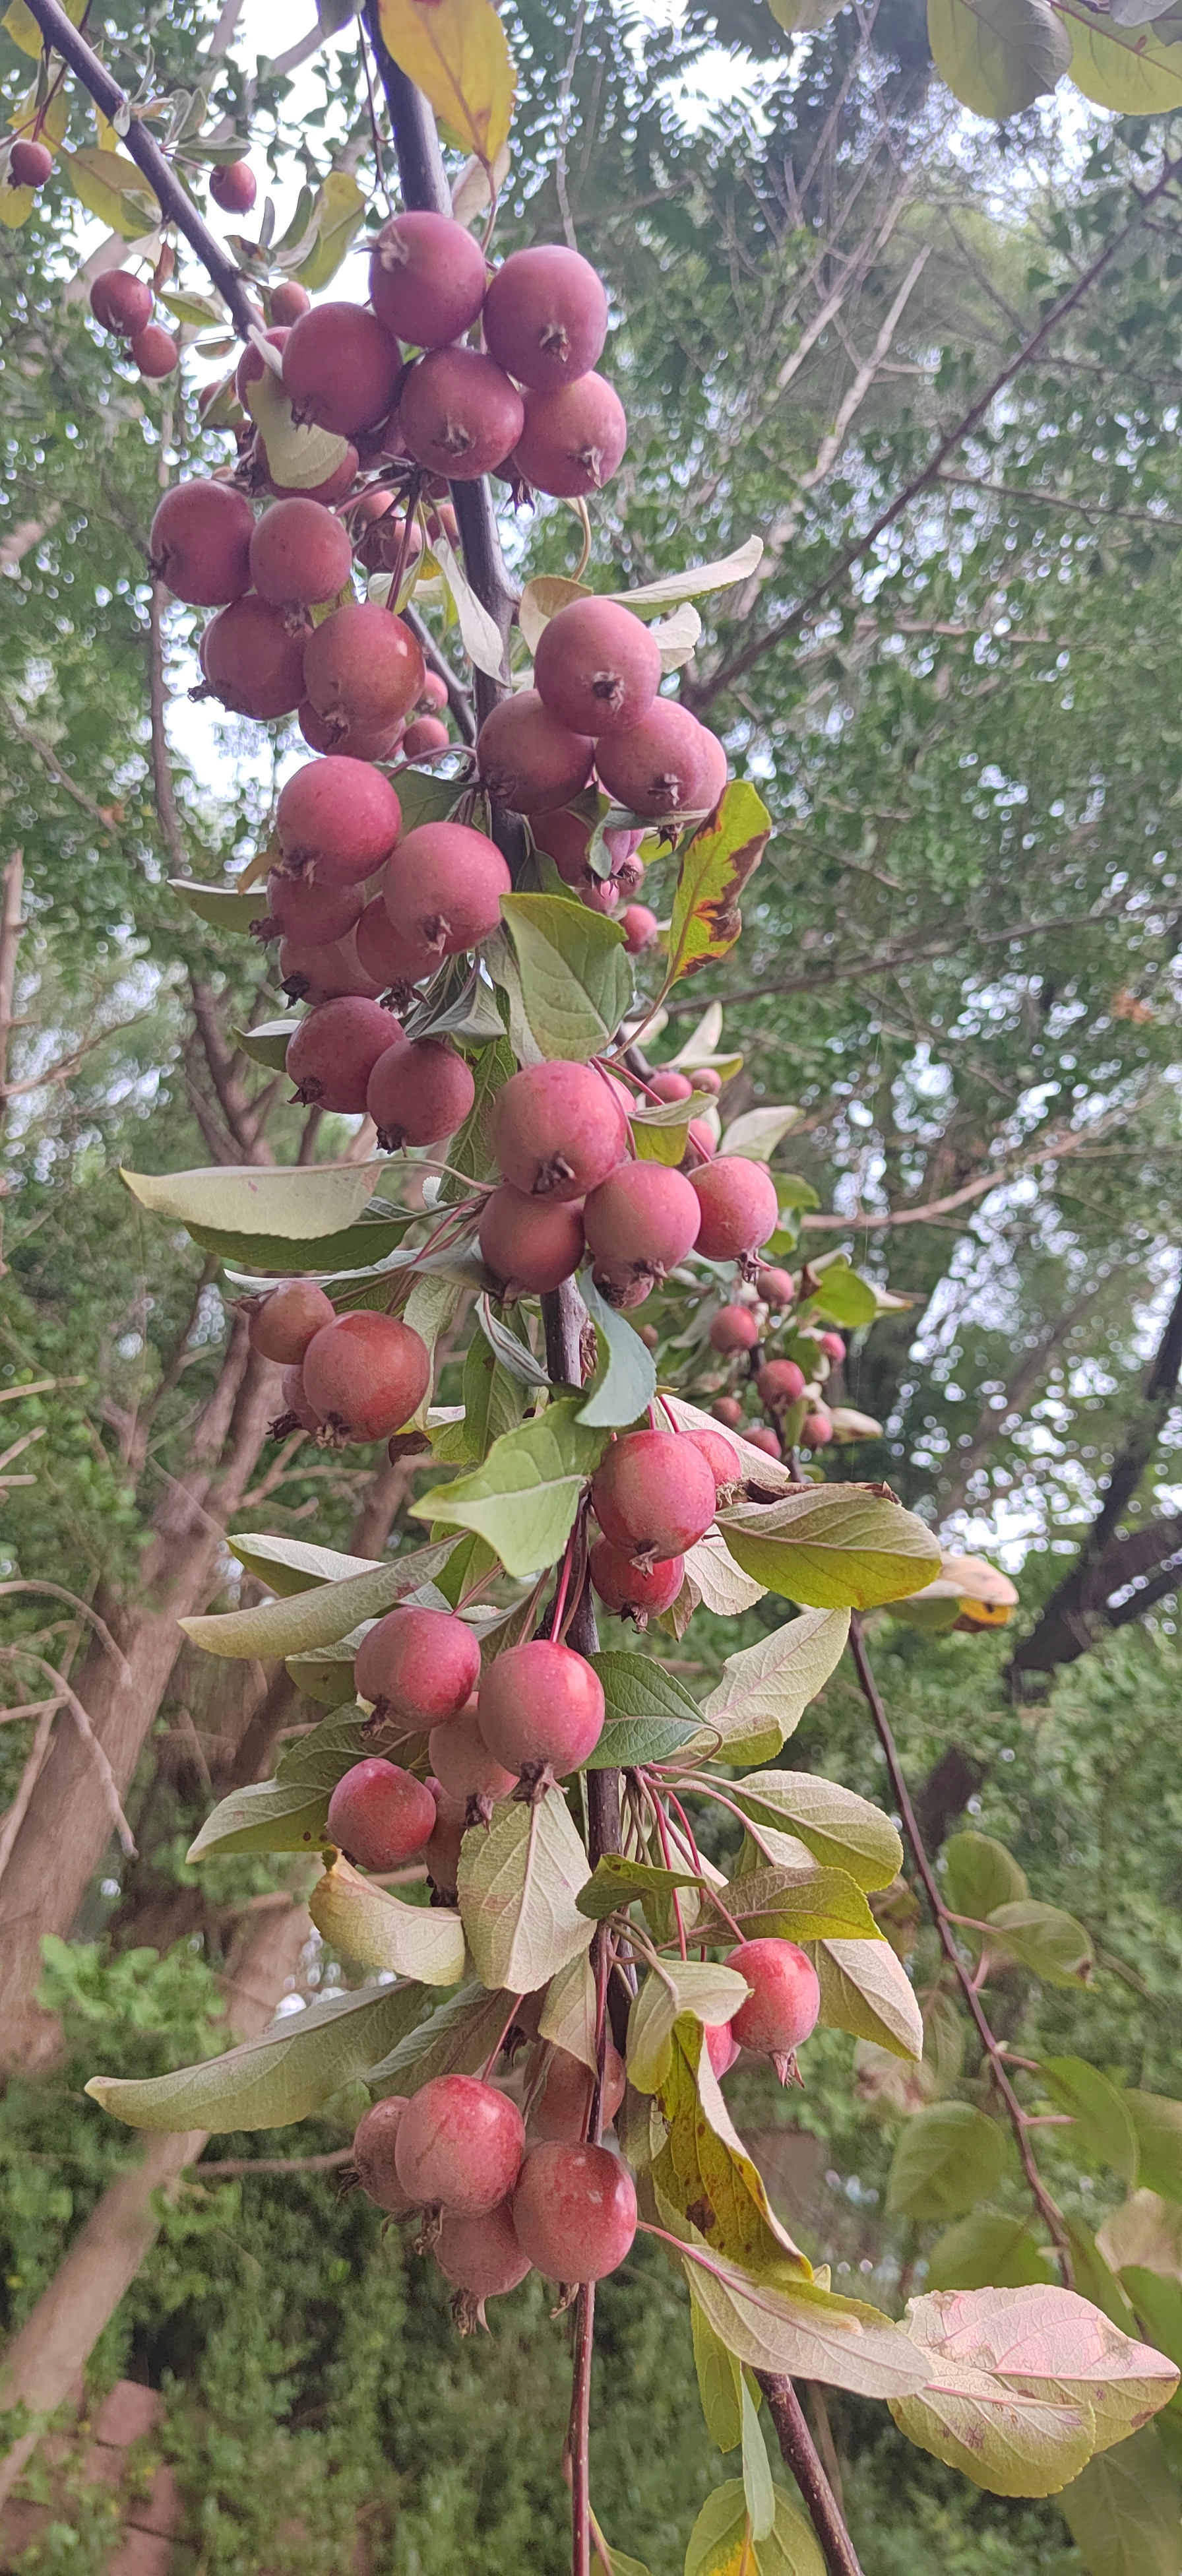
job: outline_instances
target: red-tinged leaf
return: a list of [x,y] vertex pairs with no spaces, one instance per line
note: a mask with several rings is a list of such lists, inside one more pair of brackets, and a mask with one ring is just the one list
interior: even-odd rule
[[742,928],[738,901],[766,846],[771,830],[771,818],[755,790],[745,782],[733,782],[726,790],[713,825],[695,835],[683,857],[668,940],[669,984],[720,959],[735,945]]

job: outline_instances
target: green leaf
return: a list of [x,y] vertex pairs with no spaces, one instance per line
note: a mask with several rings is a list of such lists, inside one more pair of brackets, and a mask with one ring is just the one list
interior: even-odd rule
[[449,1908],[410,1904],[362,1877],[345,1859],[338,1859],[313,1889],[308,1908],[313,1923],[335,1952],[368,1968],[390,1970],[432,1986],[454,1986],[463,1975],[466,1951],[463,1927],[458,1916]]
[[859,1276],[844,1256],[825,1266],[818,1293],[808,1301],[812,1310],[835,1324],[852,1329],[873,1321],[878,1309],[874,1287]]
[[266,1068],[281,1073],[285,1071],[287,1051],[296,1023],[291,1017],[283,1020],[261,1023],[250,1029],[234,1028],[233,1035],[236,1043],[246,1055]]
[[579,1423],[580,1399],[563,1399],[550,1403],[543,1412],[495,1442],[482,1464],[470,1475],[433,1488],[430,1493],[410,1506],[411,1514],[442,1526],[472,1530],[494,1548],[507,1572],[519,1578],[538,1574],[559,1560],[574,1522],[583,1488],[602,1455],[606,1435]]
[[999,1906],[1023,1900],[1029,1895],[1028,1882],[1018,1863],[998,1840],[971,1830],[953,1835],[945,1842],[943,1856],[947,1864],[942,1892],[951,1911],[981,1921],[987,1920]]
[[301,1851],[317,1849],[323,1843],[330,1790],[322,1791],[306,1783],[271,1780],[242,1786],[223,1799],[207,1818],[185,1856],[191,1865],[212,1853]]
[[213,1655],[268,1660],[299,1654],[336,1643],[361,1622],[378,1618],[433,1577],[446,1564],[453,1542],[449,1539],[340,1582],[323,1583],[294,1596],[225,1615],[203,1615],[178,1622],[193,1642]]
[[848,1638],[849,1612],[842,1610],[808,1610],[726,1660],[719,1683],[701,1707],[702,1729],[695,1751],[712,1753],[726,1762],[759,1761],[779,1751],[838,1664]]
[[956,2218],[995,2190],[1006,2161],[1006,2139],[998,2124],[974,2106],[956,2100],[932,2105],[907,2123],[896,2144],[888,2182],[886,2205],[889,2215],[942,2220]]
[[877,1890],[890,1885],[903,1866],[903,1847],[896,1829],[879,1809],[847,1789],[816,1774],[776,1770],[748,1775],[731,1793],[745,1816],[793,1833],[820,1863],[847,1873],[863,1890]]
[[[248,935],[254,922],[265,915],[267,907],[264,890],[258,886],[242,890],[237,887],[209,887],[181,878],[169,880],[170,889],[176,892],[196,916],[217,929]],[[292,1018],[283,1023],[288,1038],[298,1023]]]
[[152,230],[161,220],[161,209],[148,182],[132,159],[120,153],[91,147],[71,152],[59,144],[56,166],[83,206],[105,226],[133,242]]
[[482,1334],[501,1363],[525,1388],[550,1390],[552,1385],[547,1369],[534,1356],[525,1335],[525,1326],[519,1314],[515,1316],[515,1328],[501,1321],[494,1312],[489,1297],[484,1295],[477,1300],[476,1316]]
[[829,1483],[789,1495],[769,1505],[740,1504],[720,1514],[718,1524],[730,1553],[749,1576],[777,1595],[811,1607],[866,1609],[920,1590],[940,1569],[939,1543],[925,1524],[890,1497],[861,1486]]
[[283,1278],[309,1276],[329,1281],[377,1275],[377,1267],[398,1250],[416,1214],[409,1210],[389,1219],[371,1218],[328,1235],[305,1238],[231,1231],[194,1222],[187,1229],[195,1243],[230,1263],[245,1263],[253,1271]]
[[1039,1978],[1056,1986],[1088,1985],[1095,1964],[1091,1940],[1084,1927],[1063,1910],[1028,1899],[996,1907],[988,1919],[991,1926],[989,1948],[1015,1958]]
[[316,1651],[306,1656],[294,1656],[285,1659],[286,1669],[297,1690],[330,1710],[337,1710],[354,1698],[353,1665],[357,1647],[365,1630],[360,1628],[334,1646]]
[[815,1954],[821,1992],[821,2022],[879,2046],[898,2058],[919,2061],[924,2050],[924,2029],[918,2003],[903,1966],[887,1941],[819,1941]]
[[928,35],[936,67],[957,99],[981,117],[1005,121],[1054,87],[1071,62],[1071,43],[1046,0],[928,0]]
[[629,2016],[626,2057],[629,2080],[638,2091],[655,2094],[671,2064],[674,2025],[680,2014],[690,2012],[705,2025],[713,2026],[730,2019],[750,1993],[745,1980],[733,1970],[708,1962],[670,1960],[649,1971],[632,2003]]
[[745,1940],[765,1938],[790,1939],[800,1942],[831,1940],[880,1942],[882,1938],[862,1891],[846,1870],[820,1866],[807,1871],[772,1866],[734,1878],[727,1893],[728,1908],[740,1925]]
[[290,272],[313,294],[323,289],[338,271],[363,220],[367,199],[351,174],[343,170],[331,170],[316,193],[308,224],[311,246],[295,265],[287,261]]
[[[481,1333],[471,1339],[465,1357],[462,1386],[464,1415],[462,1424],[454,1427],[462,1433],[463,1459],[481,1463],[494,1442],[519,1426],[525,1412],[525,1390],[519,1375],[506,1369]],[[442,1454],[437,1444],[434,1454]]]
[[603,1735],[585,1768],[628,1767],[642,1762],[661,1761],[685,1749],[698,1731],[698,1710],[686,1687],[653,1656],[607,1651],[589,1657],[605,1690],[606,1718]]
[[906,2329],[927,2354],[933,2371],[926,2391],[891,2408],[896,2421],[912,2440],[989,2491],[1010,2496],[1057,2494],[1093,2452],[1121,2443],[1167,2401],[1179,2382],[1176,2369],[1162,2354],[1125,2336],[1099,2310],[1073,2292],[1049,2284],[1024,2287],[940,2292],[910,2302]]
[[696,1873],[670,1871],[612,1853],[599,1859],[589,1879],[576,1898],[577,1909],[594,1923],[602,1920],[619,1908],[626,1908],[633,1902],[676,1889],[698,1886],[701,1881]]
[[634,981],[621,926],[575,901],[542,894],[511,894],[503,899],[502,910],[517,959],[525,1015],[542,1056],[586,1061],[610,1042],[632,999]]
[[598,2017],[597,1981],[588,1956],[585,1952],[570,1961],[549,1983],[539,2022],[539,2036],[572,2055],[594,2072],[597,2064],[596,2040]]
[[1182,2102],[1131,2088],[1122,2095],[1136,2131],[1139,2150],[1139,2184],[1170,2201],[1182,2201]]
[[1062,2490],[1058,2502],[1090,2576],[1179,2576],[1179,2520],[1182,2498],[1156,2430],[1148,2427],[1094,2461]]
[[285,1745],[277,1765],[276,1780],[286,1784],[298,1784],[330,1794],[340,1779],[371,1746],[366,1714],[356,1701],[349,1709],[339,1709],[313,1727],[309,1734],[297,1737]]
[[258,1533],[228,1534],[227,1544],[247,1572],[257,1577],[279,1596],[288,1597],[326,1583],[332,1583],[374,1570],[382,1561],[356,1557],[306,1541]]
[[661,2205],[667,2204],[708,2246],[759,2278],[793,2275],[810,2278],[810,2266],[772,2211],[761,2174],[736,2131],[709,2062],[701,2023],[688,2012],[675,2020],[667,2064],[657,2091],[657,2106],[669,2131],[652,2167],[653,2180]]
[[776,2496],[760,2422],[745,2377],[742,2383],[742,2477],[748,2517],[753,2538],[757,2541],[765,2540],[775,2525]]
[[1093,18],[1089,8],[1072,6],[1068,0],[1063,12],[1071,40],[1070,78],[1092,102],[1125,115],[1156,115],[1174,112],[1182,102],[1182,72],[1173,43],[1163,42],[1152,25],[1118,26],[1110,19]]
[[708,2496],[692,2531],[685,2561],[685,2576],[824,2576],[825,2563],[810,2525],[779,2487],[772,2490],[774,2521],[768,2534],[757,2541],[747,2542],[748,2520],[743,2481],[729,2481]]
[[1120,2280],[1154,2346],[1177,2365],[1182,2364],[1182,2283],[1140,2266],[1130,2265],[1122,2268]]
[[645,607],[670,604],[734,586],[750,577],[761,561],[764,550],[762,539],[754,535],[726,557],[679,572],[673,572],[630,590],[606,594],[639,615]]
[[724,1156],[738,1155],[766,1164],[784,1135],[799,1122],[804,1112],[796,1105],[770,1105],[745,1112],[724,1130],[719,1150]]
[[931,2291],[980,2288],[988,2286],[1015,2287],[1053,2281],[1056,2275],[1049,2259],[1032,2238],[1025,2217],[980,2210],[950,2226],[933,2247],[928,2259],[927,2286]]
[[308,2117],[345,2084],[366,2073],[417,2021],[424,2005],[421,1987],[407,1985],[322,2000],[299,2014],[286,2015],[262,2035],[206,2063],[145,2081],[96,2076],[84,2088],[102,2107],[132,2127],[164,2132],[246,2130],[287,2126]]
[[694,2360],[704,2418],[708,2432],[717,2449],[723,2454],[739,2445],[742,2437],[741,2376],[737,2361],[715,2333],[698,2301],[691,2297],[690,2305]]
[[716,2333],[741,2362],[751,2369],[814,2379],[858,2393],[893,2399],[926,2385],[931,2363],[917,2351],[907,2332],[869,2305],[835,2296],[814,2282],[786,2274],[776,2280],[755,2281],[723,2255],[711,2253],[705,2260],[685,2259],[686,2276]]
[[1139,2154],[1137,2132],[1126,2096],[1097,2069],[1076,2056],[1041,2060],[1042,2078],[1055,2105],[1075,2119],[1081,2145],[1131,2187],[1137,2182]]
[[472,1981],[399,2038],[388,2054],[370,2068],[367,2079],[375,2097],[386,2094],[411,2094],[436,2077],[454,2073],[474,2074],[486,2063],[505,2026],[505,1996]]
[[365,1165],[334,1164],[295,1167],[229,1166],[150,1176],[123,1170],[120,1176],[137,1202],[151,1213],[180,1223],[191,1231],[198,1227],[224,1233],[302,1241],[327,1237],[356,1223],[373,1192],[382,1165],[376,1162]]
[[756,791],[746,782],[732,782],[725,790],[714,824],[697,832],[682,855],[667,945],[667,984],[716,962],[735,945],[742,927],[738,900],[761,858],[771,832],[771,818]]
[[503,1036],[494,1043],[482,1046],[471,1067],[476,1088],[473,1108],[449,1146],[449,1173],[444,1177],[440,1193],[440,1204],[454,1204],[468,1195],[465,1176],[485,1180],[494,1169],[491,1135],[495,1097],[504,1083],[517,1069],[517,1060],[509,1040]]
[[577,1909],[576,1898],[590,1875],[589,1863],[560,1790],[552,1788],[536,1803],[503,1802],[495,1809],[491,1825],[466,1833],[461,1850],[458,1875],[460,1912],[478,1974],[485,1985],[527,1994],[541,1985],[589,1945],[593,1927]]
[[636,1422],[646,1414],[656,1390],[656,1371],[654,1358],[626,1316],[615,1312],[600,1295],[588,1269],[580,1276],[579,1290],[598,1336],[600,1361],[577,1418],[583,1425],[596,1428],[624,1428]]

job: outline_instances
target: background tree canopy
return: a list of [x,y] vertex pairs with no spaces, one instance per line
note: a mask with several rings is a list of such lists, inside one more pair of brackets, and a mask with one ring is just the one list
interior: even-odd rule
[[[798,37],[752,0],[662,16],[563,0],[506,12],[523,85],[497,243],[567,238],[609,279],[631,439],[623,472],[595,506],[598,577],[627,588],[764,538],[759,572],[711,598],[683,686],[775,821],[739,948],[670,1004],[668,1053],[714,1002],[742,1063],[726,1115],[790,1101],[802,1255],[842,1252],[897,1303],[847,1364],[843,1399],[884,1427],[848,1456],[954,1541],[1020,1566],[1021,1617],[1009,1635],[924,1635],[883,1613],[871,1624],[880,1681],[933,1851],[967,1832],[1001,1841],[1035,1897],[1084,1926],[1094,1969],[1040,1983],[1016,1955],[1000,1986],[999,2028],[1016,2055],[1097,2066],[1138,2096],[1182,2096],[1176,1735],[1177,1425],[1179,861],[1182,219],[1172,122],[1023,105],[999,131],[951,113],[915,0],[887,0]],[[311,1715],[282,1667],[212,1667],[177,1642],[178,1615],[262,1597],[222,1544],[227,1522],[376,1556],[415,1543],[416,1462],[265,1443],[274,1385],[190,1238],[143,1216],[118,1172],[347,1156],[352,1126],[300,1112],[239,1038],[280,1006],[267,960],[181,904],[170,877],[220,881],[255,851],[293,745],[190,707],[195,621],[150,583],[144,539],[162,484],[228,452],[177,378],[146,387],[94,327],[77,273],[107,229],[84,166],[65,164],[21,227],[0,231],[0,804],[9,901],[0,940],[0,1107],[8,1156],[0,1297],[3,1705],[0,1750],[3,2326],[20,2328],[127,2156],[127,2138],[80,2095],[94,2070],[149,2075],[220,2048],[252,1940],[306,1864],[235,1856],[196,1873],[182,1856],[214,1794],[265,1772],[278,1737]],[[375,2576],[556,2575],[567,2564],[560,2462],[565,2407],[538,2280],[479,2345],[450,2342],[442,2287],[370,2206],[304,2163],[292,2175],[188,2172],[89,2362],[92,2393],[127,2375],[160,2389],[201,2576],[338,2568],[355,2539]],[[974,2101],[935,2012],[921,2069],[828,2030],[791,2098],[744,2072],[731,2106],[814,2259],[895,2312],[915,2287],[1047,2277],[1022,2230],[1016,2165],[989,2182],[990,2242],[951,2243],[964,2206],[903,2188],[900,2141],[934,2103]],[[1177,2576],[1181,2453],[1175,2400],[1127,2473],[1157,2503],[1139,2541],[1098,2552],[1107,2497],[1014,2504],[969,2489],[859,2398],[817,2395],[816,2430],[869,2576]],[[594,2429],[597,2510],[659,2576],[672,2576],[721,2460],[702,2445],[685,2305],[651,2246],[604,2290]],[[211,7],[103,11],[104,56],[127,88],[204,85],[269,163],[284,224],[301,180],[364,165],[371,139],[355,24],[267,60]],[[1182,2360],[1182,2156],[1176,2134],[1141,2152],[1138,2235],[1110,2149],[1079,2119],[1042,2137],[1042,2164],[1079,2238],[1078,2286]],[[844,1672],[808,1711],[791,1759],[890,1805],[878,1751]],[[116,2509],[72,2464],[28,2567],[104,2567]],[[736,1623],[701,1613],[674,1670],[707,1678],[775,1623],[767,1601]],[[58,1688],[74,1690],[111,1746],[138,1852],[123,1851]],[[551,503],[519,522],[517,576],[574,570],[573,520]],[[940,1960],[904,1888],[882,1918],[922,1989]],[[344,2161],[358,2102],[342,2095],[293,2152]],[[287,1966],[293,2000],[343,1980],[317,1935]],[[6,115],[32,75],[11,9],[0,42]],[[221,2164],[293,2153],[280,2133],[217,2142]],[[69,142],[93,157],[96,129],[75,100]],[[943,1856],[972,1895],[972,1849]]]

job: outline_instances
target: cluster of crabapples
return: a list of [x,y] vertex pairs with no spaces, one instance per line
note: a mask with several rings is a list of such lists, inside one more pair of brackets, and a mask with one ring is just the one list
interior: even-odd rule
[[833,1420],[821,1393],[822,1385],[847,1357],[843,1336],[809,1322],[796,1326],[796,1351],[808,1356],[808,1372],[799,1359],[765,1354],[765,1333],[785,1320],[798,1292],[791,1273],[778,1266],[758,1266],[753,1282],[739,1281],[732,1299],[715,1309],[707,1333],[712,1352],[748,1371],[750,1385],[769,1420],[746,1422],[742,1398],[737,1392],[722,1393],[713,1404],[714,1417],[730,1430],[742,1428],[746,1441],[778,1459],[783,1453],[785,1416],[794,1416],[792,1445],[815,1450],[829,1445],[835,1436]]

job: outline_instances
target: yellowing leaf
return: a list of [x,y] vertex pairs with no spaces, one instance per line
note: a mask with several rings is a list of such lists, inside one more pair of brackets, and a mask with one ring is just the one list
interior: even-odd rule
[[[34,60],[40,56],[45,41],[41,29],[22,0],[13,0],[0,23],[13,43],[25,54]],[[65,0],[66,11],[72,25],[77,29],[86,14],[89,0]]]
[[111,229],[131,240],[144,232],[145,224],[159,221],[160,209],[154,194],[135,163],[123,154],[89,148],[74,152],[60,151],[58,163],[71,187],[86,209]]
[[743,889],[759,862],[771,833],[771,818],[755,790],[745,782],[733,782],[726,788],[715,822],[695,835],[682,859],[668,940],[668,983],[725,957],[740,935],[742,926],[738,903]]
[[936,66],[957,99],[980,116],[1000,120],[1012,116],[1040,95],[1052,90],[1071,62],[1071,41],[1046,0],[928,0],[928,33]]
[[381,0],[380,19],[383,40],[402,71],[426,94],[438,118],[486,165],[493,164],[509,136],[517,81],[503,26],[491,0]]
[[435,1986],[455,1985],[464,1974],[465,1944],[462,1922],[452,1909],[410,1904],[364,1878],[345,1860],[340,1858],[314,1887],[308,1909],[317,1929],[336,1951],[368,1968],[384,1969]]
[[1093,2305],[1065,2288],[1042,2286],[934,2293],[909,2303],[905,2326],[933,2364],[929,2384],[919,2396],[891,2403],[895,2419],[911,2439],[991,2492],[1007,2495],[1055,2494],[1097,2453],[1123,2441],[1169,2400],[1178,2384],[1178,2370],[1162,2353],[1123,2334]]
[[1125,114],[1165,114],[1182,105],[1182,61],[1176,47],[1164,45],[1149,25],[1121,28],[1089,11],[1067,7],[1064,11],[1071,39],[1070,78],[1086,97],[1098,105]]
[[313,293],[327,285],[340,267],[365,214],[366,196],[350,173],[341,169],[330,172],[317,192],[308,227],[312,245],[291,273]]

